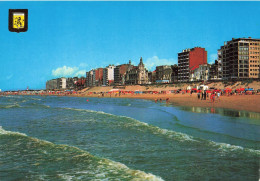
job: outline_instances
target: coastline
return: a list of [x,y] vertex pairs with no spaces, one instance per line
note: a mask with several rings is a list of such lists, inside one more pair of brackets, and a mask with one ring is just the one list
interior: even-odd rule
[[[209,98],[205,100],[201,100],[197,98],[197,94],[193,93],[192,95],[188,94],[147,94],[141,95],[143,94],[123,95],[118,96],[120,95],[112,94],[110,97],[110,94],[104,94],[104,97],[109,98],[122,98],[139,99],[143,99],[155,101],[157,98],[158,102],[162,99],[162,101],[166,101],[167,98],[170,98],[167,102],[172,104],[176,106],[200,107],[213,108],[220,108],[237,110],[242,111],[246,111],[260,113],[260,95],[240,95],[224,96],[220,96],[219,100],[217,98],[213,104]],[[95,94],[89,95],[84,94],[80,95],[75,95],[73,96],[82,97],[97,97],[101,98],[103,97],[99,94]]]
[[[156,98],[160,103],[160,99],[165,102],[167,98],[169,100],[166,102],[175,106],[199,107],[204,108],[219,108],[260,113],[260,92],[256,90],[260,90],[260,81],[255,81],[246,84],[242,82],[231,82],[226,84],[222,82],[214,82],[206,84],[209,87],[213,87],[220,90],[221,89],[223,93],[220,97],[220,99],[216,99],[213,104],[210,99],[210,94],[206,100],[201,100],[197,98],[197,93],[190,94],[186,91],[188,87],[195,87],[200,85],[202,83],[187,83],[163,85],[138,85],[116,86],[104,86],[88,87],[79,91],[74,91],[68,92],[59,90],[45,91],[40,92],[36,93],[24,91],[18,92],[10,92],[10,95],[33,95],[52,96],[63,96],[86,97],[100,97],[98,98],[107,97],[120,98],[141,99],[145,99],[150,100],[155,102]],[[255,91],[254,94],[249,95],[244,93],[234,93],[236,89],[245,88],[249,88],[249,87],[254,89]],[[232,90],[233,94],[231,95],[223,92],[226,89]],[[183,90],[179,92],[181,93],[176,93],[177,90]],[[1,95],[9,95],[5,93]],[[122,92],[119,94],[120,90]]]

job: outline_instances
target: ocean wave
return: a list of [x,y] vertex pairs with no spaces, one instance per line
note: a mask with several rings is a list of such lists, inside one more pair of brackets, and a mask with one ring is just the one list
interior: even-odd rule
[[248,148],[245,148],[241,146],[233,145],[225,143],[218,143],[213,141],[207,140],[206,141],[208,146],[210,146],[216,149],[214,150],[221,153],[221,155],[236,153],[250,153],[251,157],[253,155],[257,157],[260,157],[260,150],[256,150]]
[[137,120],[126,116],[120,116],[108,113],[106,113],[102,111],[98,111],[81,109],[71,108],[64,108],[67,109],[78,111],[83,111],[98,114],[102,114],[107,116],[111,116],[115,118],[119,121],[124,122],[122,126],[126,127],[127,129],[131,128],[137,130],[141,132],[144,131],[148,131],[156,135],[161,135],[165,136],[169,139],[178,140],[176,141],[183,142],[189,142],[198,146],[202,146],[203,147],[207,146],[211,150],[218,152],[221,154],[232,153],[232,152],[243,153],[249,153],[253,154],[257,156],[260,156],[260,150],[256,150],[248,148],[245,148],[241,146],[231,145],[227,143],[220,143],[209,140],[194,137],[187,134],[182,133],[173,131],[174,130],[163,129],[156,126],[151,125]]
[[173,124],[176,125],[178,127],[182,128],[186,128],[190,129],[197,130],[200,132],[201,132],[213,135],[220,135],[234,139],[239,140],[245,140],[250,142],[254,142],[255,143],[259,141],[249,140],[251,139],[241,138],[237,137],[222,133],[220,133],[212,131],[206,130],[199,128],[194,127],[181,124],[181,123],[178,122]]
[[4,130],[1,125],[0,127],[0,135],[14,135],[27,136],[26,134],[18,132],[8,131]]
[[17,108],[22,107],[18,104],[11,104],[7,105],[0,105],[0,109],[6,109],[13,108]]
[[[141,181],[145,180],[150,181],[161,181],[161,178],[150,173],[146,173],[142,171],[138,170],[134,170],[121,163],[113,161],[108,159],[102,158],[97,157],[85,151],[73,146],[56,144],[43,140],[38,139],[36,138],[30,137],[25,134],[17,132],[7,131],[0,126],[0,136],[6,136],[1,138],[1,142],[9,143],[4,146],[1,151],[6,154],[10,154],[9,158],[14,153],[9,153],[9,149],[18,151],[13,155],[21,154],[20,150],[23,150],[24,158],[20,157],[21,160],[16,160],[22,162],[22,164],[32,169],[34,173],[38,173],[36,168],[41,168],[39,174],[27,175],[26,178],[38,180],[39,178],[46,179],[60,178],[65,180],[69,179],[98,180],[105,180],[103,179],[114,180],[116,179],[121,180],[128,180]],[[46,168],[50,167],[57,168],[56,172],[52,171],[52,175],[48,172],[42,172],[43,167],[47,170]],[[55,164],[55,167],[51,166]]]
[[40,101],[42,99],[36,98],[31,98],[29,99],[35,100],[39,100]]
[[[120,116],[108,113],[106,113],[102,111],[87,110],[83,109],[69,108],[63,108],[66,109],[80,111],[90,112],[91,113],[102,114],[108,116],[110,116],[116,118],[120,118],[116,120],[128,120],[128,123],[127,121],[123,121],[124,123],[124,127],[132,128],[136,128],[140,131],[149,131],[157,135],[163,135],[168,137],[182,142],[183,141],[192,141],[196,142],[197,141],[193,139],[193,137],[183,133],[177,132],[170,130],[160,128],[156,126],[151,125],[147,123],[136,120],[136,119],[125,116]],[[119,119],[122,118],[124,119]]]
[[50,108],[50,106],[49,105],[41,104],[33,102],[29,102],[31,103],[27,103],[25,104],[25,108],[28,107],[26,108],[31,108],[31,106],[36,107]]

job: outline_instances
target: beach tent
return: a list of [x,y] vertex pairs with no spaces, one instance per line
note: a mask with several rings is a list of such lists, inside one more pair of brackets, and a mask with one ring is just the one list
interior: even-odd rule
[[247,89],[243,89],[246,91],[253,91],[253,88],[245,88]]
[[228,88],[224,89],[224,92],[227,93],[231,93],[232,91],[232,89],[231,88]]
[[116,93],[119,93],[119,89],[112,89],[108,92]]
[[134,93],[138,94],[142,94],[142,91],[138,90],[135,90]]
[[245,88],[240,88],[235,90],[237,91],[235,92],[240,93],[245,91]]

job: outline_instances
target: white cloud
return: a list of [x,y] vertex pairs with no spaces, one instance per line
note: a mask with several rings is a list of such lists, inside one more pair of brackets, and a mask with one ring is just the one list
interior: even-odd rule
[[86,70],[80,70],[73,75],[77,77],[85,76],[86,74]]
[[72,67],[62,66],[64,67],[60,67],[54,70],[52,70],[52,75],[55,77],[69,77],[80,76],[84,76],[86,72],[85,70],[79,70],[79,68],[77,67]]
[[217,58],[218,58],[218,55],[216,54],[211,54],[210,57],[209,63],[214,63]]
[[145,67],[150,71],[154,71],[156,68],[156,66],[165,65],[172,65],[177,64],[177,61],[172,58],[168,59],[160,59],[160,58],[156,56],[152,56],[154,57],[149,58],[144,61]]

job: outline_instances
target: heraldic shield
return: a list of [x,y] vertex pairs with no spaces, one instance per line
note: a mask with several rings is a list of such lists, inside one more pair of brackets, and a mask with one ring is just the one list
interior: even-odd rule
[[14,32],[26,32],[28,29],[28,9],[9,9],[9,31]]

